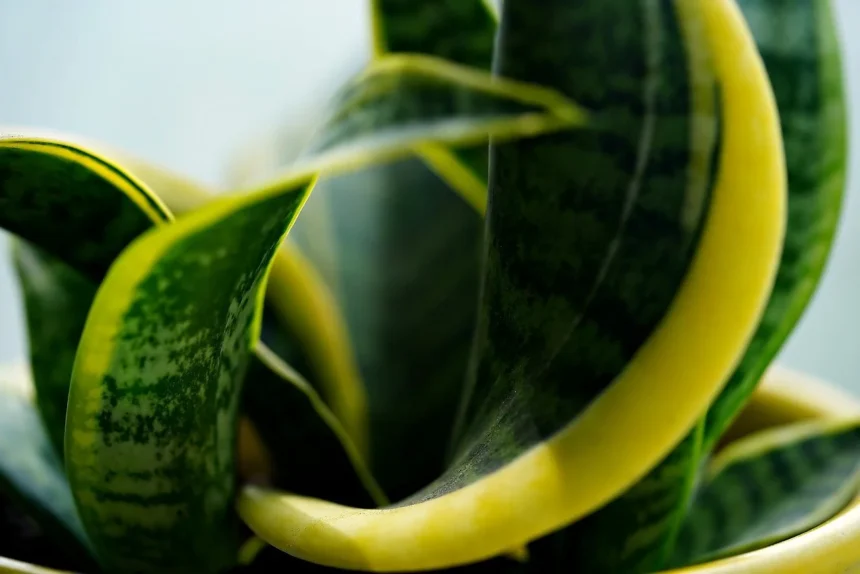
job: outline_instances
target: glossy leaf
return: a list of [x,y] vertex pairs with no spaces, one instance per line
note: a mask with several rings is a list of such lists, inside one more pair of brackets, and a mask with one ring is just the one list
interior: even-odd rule
[[857,420],[841,421],[819,421],[768,430],[745,438],[731,445],[711,463],[707,477],[683,526],[673,561],[677,566],[706,561],[763,547],[806,531],[835,515],[855,496],[860,486],[860,424]]
[[845,185],[847,152],[846,131],[848,125],[838,43],[829,0],[801,0],[790,2],[775,0],[741,0],[739,4],[747,19],[771,79],[779,109],[787,159],[789,194],[788,229],[776,282],[763,318],[741,362],[707,416],[705,446],[709,451],[735,417],[796,324],[814,293],[828,258],[839,217]]
[[[631,301],[646,292],[673,302],[667,313],[650,308],[660,326],[651,334],[643,323],[624,321],[622,355],[602,355],[619,363],[620,373],[582,371],[562,339],[572,328],[591,324],[573,321],[573,305],[586,290],[586,313],[599,309],[607,286],[621,285],[613,266],[622,261],[643,273],[648,260],[625,257],[670,235],[674,238],[668,252],[680,257],[679,283],[695,240],[691,227],[679,225],[681,205],[705,206],[707,150],[690,146],[693,132],[677,128],[690,118],[689,92],[668,81],[650,81],[667,57],[680,58],[676,13],[649,1],[631,11],[629,2],[549,3],[537,12],[526,1],[507,0],[502,20],[500,72],[573,90],[601,89],[582,98],[592,112],[591,132],[547,136],[495,150],[489,212],[489,262],[484,281],[482,334],[477,347],[478,383],[473,387],[462,436],[470,437],[446,474],[429,488],[390,508],[368,511],[254,487],[245,488],[238,504],[241,515],[261,538],[298,557],[340,567],[382,571],[433,569],[499,555],[587,515],[630,487],[681,440],[714,397],[756,325],[774,277],[783,228],[785,181],[777,117],[755,46],[731,2],[692,3],[703,12],[707,33],[693,39],[708,44],[722,88],[722,111],[725,127],[716,186],[694,261],[679,287],[666,252],[661,252],[659,270],[636,278]],[[651,144],[625,155],[622,134],[634,124],[629,116],[615,124],[622,111],[652,118],[654,128],[643,133]],[[603,275],[585,265],[562,274],[564,258],[595,251],[616,256]],[[629,41],[641,47],[648,25],[662,23],[663,60],[630,48]],[[674,198],[659,235],[640,235],[639,217],[654,217]],[[554,297],[518,297],[540,280],[545,288],[565,289]],[[588,210],[591,185],[607,180],[601,203]],[[603,245],[593,226],[610,220],[617,224]],[[600,174],[581,188],[567,184],[592,168]],[[573,233],[587,230],[590,243],[572,248]],[[539,50],[535,38],[549,46],[570,45],[570,51]],[[626,192],[632,180],[638,193],[627,210]],[[644,202],[651,187],[666,204]],[[667,292],[641,285],[662,278]],[[589,142],[580,149],[570,143],[580,137]],[[733,50],[715,50],[724,39]],[[612,150],[612,161],[602,157],[600,150]],[[539,54],[540,62],[527,62],[528,54]],[[616,200],[614,218],[604,214]],[[506,333],[500,322],[514,320]],[[622,94],[634,102],[622,107]],[[650,161],[636,161],[638,150]],[[569,224],[578,214],[584,224]],[[584,356],[595,361],[603,352]]]
[[24,381],[9,381],[4,374],[0,384],[0,490],[36,520],[61,546],[66,555],[80,564],[92,565],[87,558],[89,543],[77,514],[61,460],[57,456],[43,427],[32,398],[32,388]]

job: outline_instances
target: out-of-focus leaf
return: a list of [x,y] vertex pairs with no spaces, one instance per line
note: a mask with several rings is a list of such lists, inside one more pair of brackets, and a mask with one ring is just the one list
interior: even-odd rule
[[[478,338],[457,455],[445,475],[427,489],[389,508],[368,511],[254,487],[242,490],[239,512],[260,538],[298,557],[340,567],[382,571],[423,570],[471,562],[509,551],[591,513],[633,485],[682,440],[716,394],[755,328],[775,274],[784,223],[785,180],[778,120],[752,40],[730,1],[690,4],[704,13],[707,33],[691,38],[713,52],[717,38],[728,37],[734,50],[715,55],[726,125],[713,200],[708,202],[710,145],[702,147],[701,128],[712,135],[716,116],[693,114],[687,82],[677,74],[686,68],[676,12],[661,2],[563,2],[545,2],[539,12],[526,0],[505,1],[497,66],[501,74],[547,84],[587,103],[591,117],[588,130],[547,136],[493,147],[487,254]],[[697,240],[700,221],[706,210],[708,223]]]
[[0,574],[72,574],[67,572],[62,572],[55,570],[6,558],[0,557]]
[[[418,53],[442,58],[480,70],[490,70],[497,25],[489,6],[481,0],[372,0],[372,11],[374,47],[377,58],[389,53]],[[426,144],[417,151],[421,159],[482,214],[486,208],[488,165],[488,145],[452,148],[436,144]]]
[[154,224],[165,220],[166,210],[160,202],[140,181],[110,162],[81,146],[62,141],[0,132],[0,226],[67,262],[87,276],[98,280],[119,252],[128,242]]
[[316,188],[290,236],[330,287],[346,320],[357,363],[366,386],[372,442],[370,462],[376,477],[393,500],[406,497],[435,479],[444,470],[446,449],[463,383],[476,316],[479,286],[481,217],[418,160],[408,160],[322,181]]
[[[65,553],[79,564],[93,565],[88,556],[89,543],[77,514],[61,460],[57,456],[45,431],[31,395],[32,389],[29,385],[4,379],[0,383],[0,489],[15,502],[61,545]],[[0,561],[0,571],[4,565]]]
[[96,285],[90,280],[59,260],[34,247],[22,242],[15,242],[13,256],[25,304],[29,341],[30,362],[34,381],[38,409],[55,451],[62,461],[66,412],[70,378],[78,341],[83,330],[84,323],[96,290]]
[[841,510],[853,497],[860,486],[860,421],[822,421],[818,420],[760,432],[730,445],[711,464],[706,478],[683,525],[672,563],[677,566],[702,562],[767,546],[805,531],[825,521]]
[[847,145],[846,140],[847,120],[839,49],[829,0],[800,0],[789,2],[774,0],[740,0],[739,4],[746,17],[770,76],[780,114],[788,169],[789,203],[788,228],[776,282],[763,318],[742,360],[719,397],[709,410],[706,421],[705,448],[710,450],[735,417],[798,321],[815,291],[829,255],[841,209],[846,173]]

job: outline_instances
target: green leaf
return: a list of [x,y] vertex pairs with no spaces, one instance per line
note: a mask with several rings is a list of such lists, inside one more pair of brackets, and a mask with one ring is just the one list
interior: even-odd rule
[[[745,355],[707,415],[701,449],[691,452],[689,445],[701,428],[690,436],[640,484],[604,510],[573,530],[569,547],[582,547],[581,553],[597,572],[648,572],[662,568],[674,548],[678,526],[686,514],[693,491],[689,486],[705,459],[748,398],[809,302],[824,268],[837,223],[845,180],[845,112],[838,49],[828,1],[816,0],[788,3],[764,0],[746,0],[741,2],[774,88],[784,138],[788,169],[788,229],[776,282],[763,317]],[[614,532],[614,543],[622,545],[624,552],[588,552],[604,532]],[[689,477],[677,483],[678,461],[682,460]],[[657,510],[646,514],[640,511],[644,505]],[[665,477],[662,487],[654,487],[658,477]]]
[[34,247],[22,242],[14,242],[13,256],[24,299],[29,339],[30,361],[39,412],[56,453],[62,461],[69,382],[78,342],[82,333],[87,314],[96,291],[96,285],[90,280],[59,260]]
[[[40,379],[39,400],[56,441],[62,435],[69,382],[74,355],[96,285],[87,278],[78,275],[70,268],[33,247],[21,246],[17,258],[27,300],[32,349],[37,363],[34,367]],[[294,400],[296,395],[307,398],[302,402],[290,405],[295,410],[311,407],[303,416],[307,419],[318,418],[313,437],[327,443],[316,445],[305,445],[303,453],[289,450],[290,473],[286,480],[280,480],[275,483],[285,487],[296,487],[295,491],[335,497],[347,503],[373,503],[364,490],[363,484],[380,499],[380,494],[365,472],[352,467],[353,460],[360,467],[357,455],[345,451],[339,440],[346,440],[342,432],[338,435],[326,426],[334,419],[318,399],[308,402],[315,394],[299,381],[282,372],[268,372],[260,367],[262,359],[255,357],[254,364],[259,375],[248,394],[271,398],[278,397]],[[122,189],[105,184],[93,187],[90,203],[115,201],[112,196],[125,197]],[[66,159],[61,157],[61,168],[80,171],[82,177],[65,182],[70,186],[79,181],[92,181],[91,177],[84,175],[89,168],[87,164],[65,165]],[[75,189],[58,187],[29,190],[37,197],[39,193],[55,193],[75,196]],[[318,479],[338,465],[344,468],[336,481]],[[121,233],[114,238],[117,252],[122,248]],[[46,226],[58,233],[66,232],[60,225]],[[126,243],[135,238],[130,230],[124,239]],[[42,146],[51,146],[52,140],[42,140]],[[5,185],[0,187],[0,192],[9,191]],[[167,176],[161,173],[161,181],[167,181]],[[83,150],[79,157],[90,157]],[[24,172],[15,177],[26,179]],[[58,313],[64,322],[57,317],[48,313]],[[37,174],[33,179],[36,184],[40,181]],[[62,298],[57,290],[73,288],[62,292]],[[58,144],[59,149],[65,149],[66,144]],[[144,193],[150,194],[149,190],[140,187]],[[164,218],[170,217],[165,209]],[[284,448],[294,447],[294,442]]]
[[685,521],[672,562],[677,566],[702,562],[767,546],[808,530],[827,520],[841,510],[860,489],[860,420],[824,421],[819,420],[763,431],[733,443],[711,463],[708,474]]
[[816,289],[828,258],[838,222],[845,185],[847,153],[847,120],[839,49],[829,0],[805,0],[793,2],[774,0],[741,0],[739,4],[746,17],[772,81],[781,120],[788,170],[789,200],[788,229],[776,282],[763,318],[742,360],[719,397],[708,411],[705,444],[706,450],[710,450],[735,417],[797,323]]
[[[374,50],[377,58],[387,53],[416,53],[439,57],[480,70],[490,70],[496,31],[496,19],[489,6],[480,0],[371,0],[373,26]],[[450,148],[436,144],[427,144],[418,149],[420,158],[482,214],[486,208],[488,165],[488,146]]]
[[[341,502],[371,506],[387,501],[385,495],[370,476],[345,430],[325,406],[318,395],[301,376],[263,345],[259,343],[256,348],[256,358],[250,362],[246,378],[247,384],[242,401],[243,410],[254,422],[263,441],[275,454],[272,481],[281,488],[311,496],[336,496]],[[301,471],[296,470],[296,462],[301,462]]]
[[102,562],[107,569],[166,572],[217,572],[235,561],[237,533],[232,511],[237,416],[242,383],[259,331],[259,312],[266,274],[275,251],[311,189],[306,179],[281,192],[218,201],[170,225],[146,234],[124,251],[111,268],[97,294],[81,340],[71,386],[66,437],[66,457],[69,477],[81,517]]
[[[586,124],[587,117],[584,110],[557,91],[540,86],[492,76],[489,72],[468,68],[436,58],[418,55],[393,55],[376,60],[338,93],[326,118],[305,152],[285,173],[287,182],[294,174],[320,172],[331,175],[410,156],[427,145],[472,145],[490,140],[505,141],[572,129]],[[268,185],[277,186],[279,181],[275,177]]]
[[[11,381],[5,372],[0,383],[0,489],[37,521],[41,527],[57,541],[68,558],[87,566],[92,565],[88,557],[89,543],[77,514],[61,460],[56,456],[32,399],[32,390],[27,381]],[[0,561],[0,572],[4,565]]]
[[362,379],[366,382],[371,435],[370,461],[375,477],[393,500],[405,498],[438,477],[444,469],[446,448],[462,387],[475,322],[478,296],[482,218],[417,159],[372,168],[320,182],[314,191],[290,236],[328,284],[345,318]]
[[[778,120],[755,46],[730,2],[690,3],[690,9],[704,12],[707,33],[691,37],[715,57],[725,129],[712,201],[707,202],[715,116],[692,104],[688,78],[677,73],[687,67],[674,6],[645,0],[631,9],[630,2],[545,2],[539,12],[528,1],[507,0],[503,12],[498,67],[502,74],[547,84],[588,103],[589,129],[493,146],[487,254],[472,384],[463,418],[459,455],[437,483],[390,508],[370,511],[248,486],[239,499],[239,512],[259,537],[295,556],[330,566],[381,571],[431,569],[472,562],[508,552],[591,513],[632,486],[684,438],[719,390],[755,328],[775,274],[784,223],[784,169]],[[733,47],[729,52],[715,49],[721,37]],[[707,209],[707,225],[697,234],[701,217]]]
[[435,56],[457,63],[480,69],[489,69],[492,61],[496,24],[491,12],[482,0],[370,0],[374,29],[374,45],[377,57],[387,53],[414,53]]
[[159,200],[134,177],[82,146],[54,139],[0,133],[0,226],[65,261],[85,275],[98,280],[125,244],[157,222],[168,219],[167,212]]

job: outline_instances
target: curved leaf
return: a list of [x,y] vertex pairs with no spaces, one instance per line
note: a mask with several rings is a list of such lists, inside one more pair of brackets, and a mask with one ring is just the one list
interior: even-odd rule
[[237,531],[231,515],[236,424],[241,385],[260,328],[255,317],[271,259],[310,190],[308,181],[301,180],[288,192],[220,201],[136,240],[115,262],[98,291],[81,340],[71,386],[66,437],[67,470],[80,514],[104,567],[117,570],[218,571],[235,561]]
[[[496,25],[496,19],[490,7],[481,0],[371,0],[375,54],[377,58],[387,53],[418,53],[442,58],[480,70],[489,70],[492,62]],[[419,157],[481,214],[486,210],[488,163],[488,146],[448,148],[437,144],[426,144],[417,149]]]
[[808,530],[835,515],[855,496],[860,486],[860,420],[854,419],[847,421],[813,421],[761,432],[732,444],[711,463],[707,477],[683,526],[673,561],[678,566],[706,561],[767,546]]
[[[840,211],[845,173],[845,118],[838,50],[827,0],[810,0],[788,3],[770,1],[748,0],[739,3],[744,11],[774,87],[787,155],[789,203],[787,234],[777,277],[764,316],[741,362],[704,419],[704,438],[693,438],[702,431],[699,427],[670,457],[624,497],[574,530],[571,547],[581,547],[586,562],[602,564],[593,571],[649,572],[660,569],[673,551],[677,529],[689,506],[693,491],[688,486],[704,460],[741,408],[799,318],[816,287],[826,261]],[[624,552],[589,552],[602,537],[601,532],[611,532],[614,543],[623,545]],[[679,460],[686,460],[687,480],[679,483],[673,481]],[[637,493],[645,495],[656,510],[643,522],[642,503]],[[688,445],[694,439],[703,443],[699,451],[691,451]],[[668,477],[662,488],[655,488],[654,479],[660,476]],[[639,550],[639,560],[630,559],[633,549]],[[810,89],[798,90],[800,85],[808,85]]]
[[[97,280],[131,238],[135,237],[156,223],[169,219],[166,207],[135,178],[96,154],[79,145],[52,139],[0,133],[0,226],[67,262],[84,274]],[[63,225],[47,225],[55,221],[62,221]]]
[[[435,58],[417,55],[394,55],[377,60],[348,84],[335,98],[330,112],[305,152],[286,171],[284,177],[287,183],[295,175],[319,173],[331,175],[410,156],[420,147],[430,144],[466,145],[495,140],[506,141],[585,126],[587,116],[583,109],[556,91],[536,85],[495,77],[489,73],[464,67]],[[266,182],[270,187],[278,187],[278,178]]]
[[797,323],[816,289],[828,257],[839,217],[845,185],[847,152],[846,139],[847,121],[839,51],[829,0],[801,0],[790,2],[775,0],[740,0],[739,4],[747,19],[773,84],[780,115],[787,160],[789,194],[788,229],[776,282],[763,318],[742,360],[719,397],[709,410],[706,423],[705,448],[710,450],[734,418]]
[[[471,398],[486,418],[467,416],[480,424],[465,429],[474,440],[445,476],[427,490],[390,508],[368,511],[250,486],[242,491],[239,512],[260,538],[298,557],[333,566],[380,571],[421,570],[465,563],[500,554],[585,516],[630,487],[683,438],[713,398],[752,334],[773,280],[783,231],[785,181],[778,122],[764,71],[742,20],[730,1],[695,3],[704,13],[708,41],[723,90],[724,137],[714,198],[695,258],[683,282],[667,313],[616,379],[588,406],[564,399],[601,390],[571,365],[556,378],[535,379],[559,334],[569,331],[576,273],[565,276],[552,263],[540,268],[540,260],[581,251],[555,242],[581,227],[553,225],[545,213],[552,204],[556,216],[583,206],[578,195],[565,196],[551,170],[598,169],[599,149],[612,149],[617,166],[622,191],[640,170],[636,157],[619,153],[620,139],[615,131],[612,145],[589,147],[588,161],[553,162],[539,152],[570,152],[568,134],[545,137],[496,152],[489,215],[491,260],[484,287],[484,303],[492,322],[481,345],[502,343],[499,320],[520,319],[509,340],[521,340],[511,355],[496,352],[493,370],[477,370],[494,384],[477,384]],[[605,109],[589,100],[599,132],[581,135],[585,138],[610,137],[612,107],[626,90],[633,101],[653,86],[644,61],[631,62],[631,44],[647,32],[640,19],[664,24],[663,33],[670,33],[676,14],[651,1],[630,12],[629,2],[549,3],[537,12],[526,1],[507,0],[502,25],[502,73],[540,74],[586,87],[599,84],[571,65],[573,59],[600,80],[601,92],[614,88]],[[661,163],[641,174],[640,184],[661,173],[661,196],[676,188],[682,199],[687,191],[689,166],[702,164],[689,159],[689,133],[654,112],[668,109],[653,103],[654,127],[651,144],[658,150],[674,134],[680,155],[660,154]],[[537,280],[565,289],[538,315],[542,298],[504,298],[511,286],[521,288]],[[555,47],[590,38],[606,50],[541,51],[534,46],[535,37]],[[516,256],[531,255],[534,273],[517,273]],[[527,65],[518,47],[528,44],[543,60]],[[701,200],[704,175],[690,168],[697,199]],[[527,189],[533,199],[557,196],[567,201],[533,203],[518,196]],[[616,54],[620,62],[593,62],[593,53]],[[497,367],[517,355],[523,362],[505,370]],[[531,166],[531,175],[548,173],[538,184],[524,176]],[[525,188],[512,184],[517,174],[529,183]],[[642,103],[624,108],[646,114]],[[631,75],[640,80],[640,90],[631,89]],[[674,120],[690,119],[686,107]],[[626,211],[616,204],[616,222]],[[642,214],[632,207],[632,221]],[[676,236],[675,249],[685,249]]]

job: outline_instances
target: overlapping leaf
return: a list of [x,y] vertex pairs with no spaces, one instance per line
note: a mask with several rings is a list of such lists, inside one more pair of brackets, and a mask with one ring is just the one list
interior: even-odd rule
[[[720,36],[728,35],[737,49],[716,59],[724,89],[723,111],[732,128],[726,132],[715,194],[695,260],[678,291],[697,238],[698,223],[707,203],[707,149],[682,125],[691,118],[686,81],[661,77],[662,65],[673,59],[685,63],[677,28],[679,15],[659,2],[643,2],[631,11],[628,2],[550,3],[537,12],[527,3],[507,1],[502,21],[500,73],[548,84],[589,104],[593,119],[587,132],[554,135],[495,148],[488,226],[489,242],[474,385],[464,415],[459,453],[447,474],[423,492],[386,510],[357,510],[322,501],[247,487],[240,500],[240,513],[261,537],[298,557],[342,567],[381,570],[426,569],[473,561],[510,550],[587,514],[629,487],[684,437],[718,389],[755,325],[773,278],[783,225],[784,177],[777,120],[751,40],[729,3],[692,4],[705,12],[709,34],[692,37],[712,48]],[[750,113],[761,119],[752,130],[744,118]],[[741,78],[732,72],[738,66],[756,73]],[[592,345],[605,329],[604,346]],[[708,338],[708,354],[702,354],[700,343]]]
[[776,0],[741,0],[739,4],[746,17],[770,76],[780,114],[788,168],[789,201],[788,228],[776,283],[762,321],[741,362],[707,416],[705,440],[706,450],[714,446],[740,409],[796,324],[816,289],[828,257],[838,221],[845,186],[847,151],[846,146],[847,119],[839,49],[829,0],[802,0],[787,3]]
[[[673,549],[678,526],[689,506],[690,487],[705,458],[744,403],[796,323],[814,291],[828,255],[840,209],[845,179],[845,109],[834,26],[826,0],[807,0],[791,3],[751,0],[740,2],[773,84],[781,122],[787,157],[789,193],[788,229],[776,282],[760,325],[741,362],[708,413],[703,430],[698,429],[640,484],[600,513],[574,528],[566,546],[590,564],[593,571],[649,572],[661,568]],[[607,540],[624,551],[592,552],[600,540]],[[696,440],[703,442],[699,450],[689,449]],[[643,513],[643,506],[654,510]]]
[[[455,68],[424,62],[416,70],[409,61],[385,62],[363,76],[345,95],[322,134],[314,156],[306,157],[302,168],[306,174],[324,167],[341,170],[363,163],[370,163],[408,152],[411,145],[425,141],[473,141],[497,133],[501,137],[517,137],[570,126],[582,116],[576,107],[545,90],[510,83],[492,81]],[[58,201],[56,196],[65,193],[68,202],[60,207],[70,210],[80,199],[55,181],[52,188],[45,184],[46,167],[65,170],[61,179],[65,186],[86,180],[91,206],[118,204],[112,211],[139,210],[138,227],[117,228],[111,233],[112,244],[100,241],[101,252],[92,255],[89,248],[78,251],[72,240],[87,227],[104,229],[104,222],[98,225],[99,212],[95,207],[84,225],[75,223],[70,229],[58,225],[52,233],[40,235],[14,219],[7,225],[46,251],[75,266],[82,266],[92,278],[98,278],[115,255],[143,229],[171,217],[168,211],[142,183],[84,148],[45,138],[12,137],[3,140],[3,150],[17,169],[6,172],[0,192],[10,215],[17,209],[29,214],[31,223],[58,211],[26,211],[38,191],[48,190],[47,202]],[[96,465],[85,447],[69,464],[84,517],[103,559],[109,564],[120,563],[129,556],[127,545],[105,543],[115,532],[100,528],[97,508],[118,511],[138,535],[150,528],[157,532],[159,520],[167,520],[164,507],[149,508],[152,512],[123,514],[135,505],[128,501],[147,499],[158,482],[141,481],[140,474],[117,479],[119,471],[128,470],[129,458],[117,455],[123,453],[122,439],[129,445],[160,430],[152,420],[151,405],[137,398],[130,398],[117,413],[112,405],[86,403],[94,413],[105,413],[97,421],[78,416],[72,430],[67,428],[67,440],[80,446],[73,435],[94,437],[100,431],[110,436],[110,463],[118,467],[113,471]],[[232,483],[232,463],[224,458],[234,417],[227,416],[202,426],[199,437],[217,436],[221,442],[209,451],[172,453],[172,458],[158,452],[167,466],[168,458],[178,465],[171,477],[177,479],[180,465],[192,477],[195,468],[200,477],[217,477],[221,484],[209,490],[178,490],[189,498],[178,505],[204,528],[191,532],[177,528],[188,537],[167,535],[167,547],[139,552],[132,561],[138,568],[147,566],[147,557],[159,556],[149,566],[189,567],[203,546],[223,539],[222,552],[210,555],[211,562],[198,561],[196,567],[206,569],[228,561],[233,552],[221,519],[229,515],[227,489]],[[325,495],[322,481],[304,480],[315,473],[313,461],[301,458],[312,453],[324,466],[351,458],[349,442],[343,433],[331,430],[338,424],[322,410],[322,430],[339,453],[331,453],[321,445],[302,444],[302,456],[294,454],[295,477],[309,488],[308,493]],[[155,365],[127,364],[128,379],[105,377],[106,388],[112,393],[120,387],[164,374]],[[274,371],[269,362],[268,374],[283,378],[286,392],[311,397],[312,392],[290,377],[288,370]],[[78,365],[85,365],[105,349],[97,345],[79,353]],[[340,474],[338,483],[358,482],[359,477],[347,462],[346,469],[355,479]],[[37,157],[38,174],[28,180],[27,171],[31,156]],[[125,501],[109,498],[123,489],[122,480],[128,479]],[[184,559],[164,548],[177,550],[179,541],[185,540]],[[231,382],[231,398],[237,394],[239,376]],[[203,504],[194,493],[213,494]],[[309,407],[321,407],[318,400],[301,403]],[[366,122],[368,114],[376,114],[378,122]],[[237,373],[243,370],[239,364],[229,365]],[[131,419],[141,424],[131,431]],[[306,414],[312,418],[320,415],[316,411]],[[426,105],[422,105],[420,95],[426,95]],[[171,495],[163,492],[165,505]],[[278,190],[282,180],[269,189]],[[116,479],[121,485],[108,484]]]
[[[371,6],[374,29],[374,46],[377,57],[387,53],[419,53],[442,58],[480,70],[489,70],[492,62],[496,22],[487,5],[480,0],[443,1],[439,2],[424,0],[411,1],[397,0],[373,0]],[[488,165],[488,146],[458,147],[454,149],[436,144],[426,144],[418,150],[420,158],[482,214],[486,208]]]
[[677,548],[672,560],[677,566],[706,561],[766,546],[808,530],[833,516],[853,498],[860,486],[860,421],[817,421],[763,431],[734,443],[711,463],[707,477],[682,528]]

